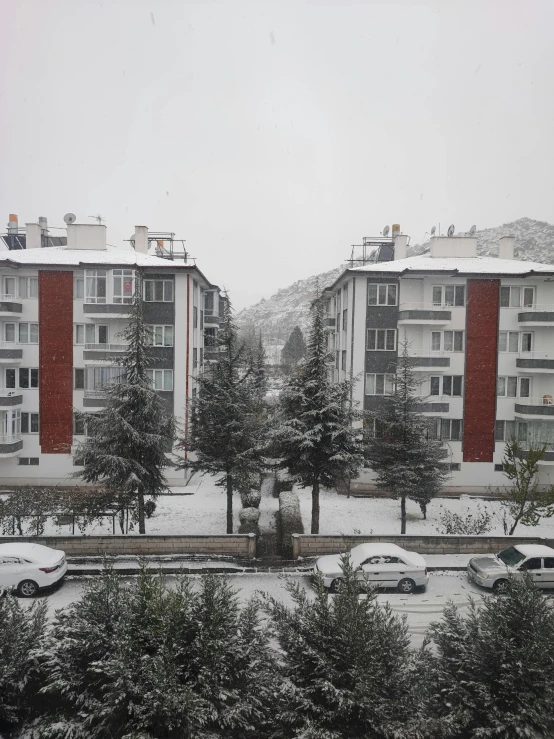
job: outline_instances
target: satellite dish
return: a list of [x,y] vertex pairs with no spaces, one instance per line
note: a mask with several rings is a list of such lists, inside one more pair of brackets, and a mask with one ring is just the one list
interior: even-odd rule
[[455,228],[454,224],[453,224],[449,226],[447,233],[448,237],[452,237],[454,234]]
[[75,214],[71,213],[67,213],[64,217],[64,219],[65,223],[69,225],[74,223],[76,221],[76,217]]
[[476,225],[472,225],[469,231],[469,236],[474,236],[476,232]]
[[433,238],[434,236],[436,231],[436,227],[434,225],[431,229],[430,233]]
[[382,233],[384,237],[387,237],[390,229],[388,225],[386,226],[385,226]]

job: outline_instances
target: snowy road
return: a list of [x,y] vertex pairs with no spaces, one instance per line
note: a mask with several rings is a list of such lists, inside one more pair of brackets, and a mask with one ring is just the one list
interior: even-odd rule
[[[413,646],[420,646],[425,632],[430,623],[439,619],[444,606],[450,599],[461,609],[467,608],[469,595],[478,601],[487,593],[468,582],[464,572],[431,573],[429,585],[425,593],[418,593],[411,595],[401,595],[392,591],[378,594],[379,602],[388,602],[395,613],[406,615]],[[232,586],[236,589],[241,600],[246,600],[257,592],[266,592],[289,606],[293,604],[286,586],[286,578],[275,574],[240,574],[228,576]],[[55,610],[64,607],[77,600],[83,591],[87,578],[70,577],[58,589],[43,596],[47,601],[52,617]],[[309,578],[303,575],[292,575],[291,578],[310,591]],[[173,586],[177,579],[173,576],[167,576],[166,580],[169,587]],[[193,582],[199,582],[201,576],[190,576]]]

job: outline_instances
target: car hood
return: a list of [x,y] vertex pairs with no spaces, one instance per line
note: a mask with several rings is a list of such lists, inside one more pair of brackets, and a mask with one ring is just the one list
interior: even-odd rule
[[477,557],[470,559],[470,564],[477,570],[482,572],[503,571],[507,571],[507,566],[495,557],[491,555],[487,555],[489,556]]
[[319,558],[316,562],[317,567],[319,571],[323,574],[333,574],[341,572],[341,555],[327,555]]

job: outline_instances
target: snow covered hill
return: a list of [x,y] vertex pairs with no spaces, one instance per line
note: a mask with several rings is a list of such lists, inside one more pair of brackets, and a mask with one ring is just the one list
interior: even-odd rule
[[[261,332],[266,349],[275,349],[272,355],[278,356],[280,350],[293,329],[298,324],[305,333],[308,325],[309,306],[317,291],[317,284],[321,288],[329,286],[341,273],[347,265],[343,264],[334,269],[296,282],[288,287],[281,289],[267,300],[263,299],[256,304],[239,312],[236,317],[239,327],[247,331]],[[499,237],[513,235],[516,239],[515,258],[544,263],[554,263],[554,225],[527,218],[522,218],[513,222],[504,224],[498,227],[477,231],[478,254],[497,256]],[[408,257],[424,253],[429,249],[429,242],[408,247]]]

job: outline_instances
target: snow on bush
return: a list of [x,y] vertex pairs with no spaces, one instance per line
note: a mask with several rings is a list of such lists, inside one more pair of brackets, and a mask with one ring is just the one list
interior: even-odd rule
[[240,526],[239,527],[239,533],[253,533],[257,535],[259,534],[258,523],[260,515],[259,509],[252,507],[248,507],[240,510],[239,515]]
[[[250,489],[246,491],[241,491],[240,495],[243,508],[244,509],[254,508],[255,509],[259,508],[261,500],[261,491],[254,489]],[[239,516],[240,519],[240,513]]]
[[294,533],[302,534],[304,531],[298,495],[293,491],[285,491],[280,493],[279,498],[278,530],[282,555],[288,558],[292,558],[292,544],[291,535]]

